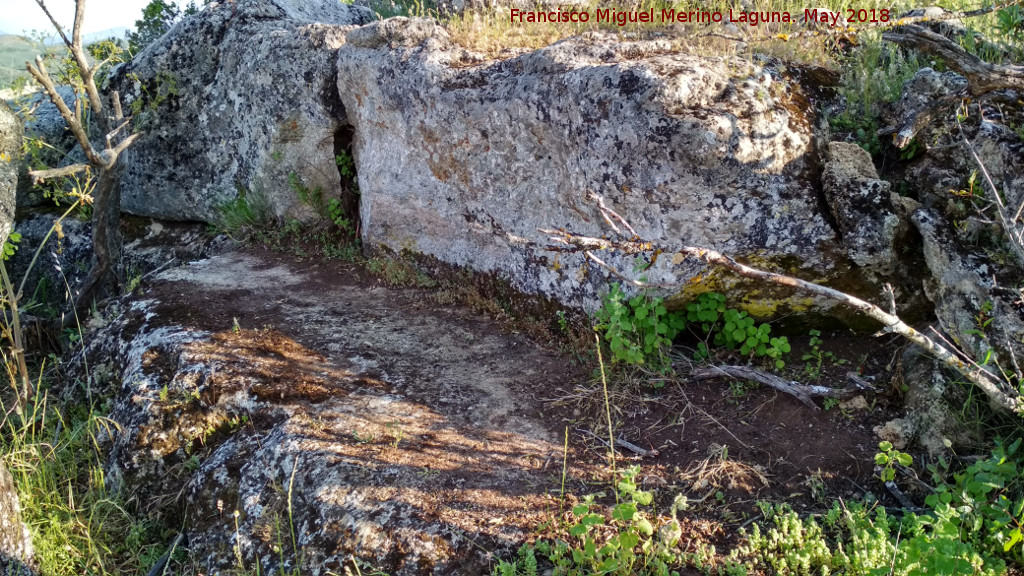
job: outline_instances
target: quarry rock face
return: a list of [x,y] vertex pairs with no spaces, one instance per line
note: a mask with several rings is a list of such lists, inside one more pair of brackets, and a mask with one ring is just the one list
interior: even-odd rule
[[241,0],[213,4],[194,16],[187,17],[130,62],[116,70],[108,88],[119,91],[127,111],[134,113],[145,136],[124,155],[123,210],[134,214],[176,220],[214,221],[218,216],[217,208],[243,194],[252,210],[269,217],[301,216],[310,209],[302,205],[293,189],[298,185],[326,194],[339,188],[340,178],[335,161],[338,132],[346,118],[335,89],[335,50],[343,43],[345,26],[370,22],[370,11],[331,0]]
[[[601,34],[565,41],[507,61],[487,61],[452,44],[443,30],[431,21],[394,18],[352,30],[338,56],[338,89],[356,136],[354,146],[360,182],[363,246],[424,254],[449,264],[497,274],[528,294],[544,294],[571,306],[594,307],[609,278],[603,270],[585,267],[582,256],[546,252],[547,236],[539,230],[563,228],[592,237],[609,233],[591,197],[594,193],[632,223],[640,236],[663,245],[705,245],[759,265],[820,281],[848,276],[855,266],[828,220],[809,159],[813,158],[812,135],[799,87],[784,77],[745,61],[674,54],[666,42],[624,42]],[[765,288],[755,292],[688,262],[672,268],[671,258],[660,259],[649,269],[636,273],[634,260],[603,254],[618,270],[657,283],[689,283],[699,291],[722,289],[762,316],[778,311],[776,294]],[[832,304],[790,294],[782,297],[789,309],[828,308]]]

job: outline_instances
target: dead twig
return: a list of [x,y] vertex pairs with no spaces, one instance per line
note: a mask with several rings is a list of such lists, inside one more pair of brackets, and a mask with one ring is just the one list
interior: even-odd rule
[[694,369],[689,374],[690,378],[697,380],[704,380],[725,377],[754,381],[765,385],[795,398],[807,406],[815,410],[819,410],[819,406],[811,399],[816,397],[847,398],[856,394],[856,390],[846,389],[835,389],[822,386],[803,385],[795,381],[789,381],[770,373],[747,366],[727,366],[710,366]]
[[[655,450],[647,450],[625,440],[621,436],[615,439],[615,445],[628,450],[641,457],[655,457],[659,455],[659,451]],[[575,430],[579,433],[591,436],[607,447],[610,447],[609,442],[587,429],[578,428]]]

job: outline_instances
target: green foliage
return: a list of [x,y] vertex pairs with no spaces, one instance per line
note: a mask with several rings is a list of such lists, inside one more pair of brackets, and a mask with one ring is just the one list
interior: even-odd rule
[[1019,5],[1010,6],[997,12],[996,29],[999,35],[1009,42],[1018,43],[1024,41],[1024,9]]
[[86,406],[73,406],[62,413],[46,404],[39,396],[22,417],[13,413],[4,422],[0,435],[0,452],[14,480],[15,489],[21,502],[22,518],[31,533],[39,573],[54,576],[125,574],[144,574],[162,553],[161,543],[168,536],[139,509],[137,499],[131,499],[107,484],[103,470],[104,457],[97,451],[98,438],[111,432],[114,426],[100,411]]
[[137,116],[136,124],[143,128],[154,116],[164,102],[179,95],[177,78],[172,72],[160,71],[156,76],[154,81],[149,83],[143,81],[133,73],[128,75],[140,85],[140,95],[130,103],[133,116]]
[[651,493],[639,489],[636,483],[639,467],[634,466],[620,472],[616,488],[618,502],[607,515],[600,513],[595,500],[604,494],[590,495],[572,509],[573,522],[565,527],[562,537],[549,541],[539,541],[535,545],[522,547],[516,560],[510,562],[500,561],[493,574],[497,576],[533,576],[539,573],[539,559],[552,565],[550,573],[554,576],[588,576],[594,574],[630,576],[667,576],[679,574],[671,567],[681,565],[684,557],[678,546],[682,536],[681,527],[674,513],[685,507],[685,502],[678,500],[672,509],[672,517],[661,519],[648,510],[654,498]]
[[754,524],[748,536],[746,545],[738,548],[738,555],[759,557],[775,574],[782,576],[818,573],[820,567],[830,567],[833,563],[833,555],[820,524],[812,519],[801,520],[797,514],[784,505],[761,504],[762,512],[766,520],[772,523],[763,535],[759,524]]
[[343,151],[334,158],[339,170],[340,175],[344,178],[353,180],[357,177],[353,155],[347,151]]
[[[873,508],[861,503],[837,503],[823,516],[802,518],[783,505],[761,504],[767,527],[754,524],[745,544],[734,551],[732,557],[781,575],[825,574],[910,576],[919,574],[954,575],[962,574],[995,575],[1004,573],[1007,560],[1019,565],[1024,563],[1024,483],[1021,479],[1020,439],[1008,444],[997,440],[990,457],[978,460],[955,474],[949,474],[949,464],[944,460],[937,466],[930,466],[936,489],[925,498],[926,513],[905,513],[900,522],[896,522],[881,508]],[[881,442],[875,462],[882,467],[882,481],[893,481],[895,466],[911,466],[911,456],[893,449],[889,442]]]
[[[201,9],[194,0],[190,0],[183,11],[174,1],[152,0],[143,9],[142,18],[135,22],[136,30],[128,33],[127,37],[130,51],[133,55],[137,54],[147,46],[162,36],[182,17],[197,13]],[[203,0],[202,6],[209,4],[212,0]]]
[[404,255],[399,255],[393,258],[375,257],[368,259],[365,263],[366,269],[372,274],[379,277],[387,284],[391,286],[430,288],[437,286],[437,281],[418,268],[413,261]]
[[303,183],[301,179],[296,173],[292,172],[288,177],[289,185],[301,202],[313,209],[319,217],[334,226],[343,233],[350,235],[355,233],[354,226],[345,211],[344,205],[339,198],[325,198],[321,187],[310,188]]
[[755,389],[759,386],[756,382],[740,381],[729,381],[729,389],[731,398],[734,403],[738,403],[743,398],[747,396],[750,391]]
[[18,244],[21,239],[21,234],[16,232],[11,232],[3,245],[2,252],[2,260],[9,260],[14,255],[18,248]]
[[912,463],[912,457],[908,454],[895,450],[892,444],[887,441],[883,441],[878,444],[880,452],[876,453],[874,460],[876,465],[881,467],[880,478],[883,482],[890,482],[894,480],[895,476],[895,466],[898,465],[905,467],[909,467]]
[[[805,361],[805,373],[812,379],[819,379],[824,361],[828,360],[837,365],[845,364],[847,360],[837,358],[834,353],[827,351],[822,351],[820,346],[824,343],[819,330],[813,329],[809,331],[810,338],[809,343],[809,351],[802,355],[801,359]],[[828,409],[828,402],[826,399],[826,409]]]
[[926,65],[896,45],[882,41],[877,35],[864,34],[863,43],[842,62],[843,68],[841,84],[838,93],[845,105],[841,112],[828,118],[832,131],[849,134],[854,141],[874,157],[882,153],[882,144],[877,135],[880,124],[879,119],[884,104],[898,100],[905,82]]
[[1024,526],[1024,486],[1021,479],[1020,458],[1017,453],[1021,443],[1020,438],[1008,445],[997,438],[990,457],[976,461],[961,472],[953,475],[952,482],[947,481],[948,465],[944,460],[939,466],[930,466],[936,486],[935,493],[926,497],[926,505],[936,511],[936,523],[943,519],[943,515],[952,514],[945,529],[956,528],[957,537],[975,541],[976,546],[993,555],[1002,555],[1018,563],[1024,562],[1024,536],[1021,531]]
[[715,346],[722,346],[739,351],[742,355],[770,359],[777,369],[785,367],[783,356],[791,352],[791,347],[786,337],[771,337],[771,325],[764,323],[758,325],[746,312],[726,307],[724,294],[709,292],[701,295],[686,307],[686,319],[692,327],[699,326],[701,340],[698,344],[696,359],[701,360],[708,358],[711,353],[707,343],[710,339]]
[[837,502],[824,516],[803,518],[784,505],[760,504],[768,525],[763,529],[755,523],[747,537],[747,542],[733,552],[733,560],[743,560],[755,567],[763,567],[780,576],[821,574],[908,576],[922,574],[954,575],[959,574],[993,575],[1002,573],[1004,565],[1000,560],[981,554],[971,541],[962,539],[955,528],[956,514],[948,506],[934,511],[932,515],[907,514],[901,522],[896,522],[881,506],[873,509],[856,502],[847,505]]
[[162,0],[151,0],[143,9],[142,18],[135,22],[136,30],[128,34],[129,47],[132,53],[136,54],[169,30],[181,15],[181,10],[174,2]]
[[235,198],[216,207],[218,214],[216,229],[232,237],[245,236],[254,231],[267,227],[272,221],[265,197],[260,191],[250,191],[239,185]]
[[668,311],[661,298],[640,294],[628,299],[616,282],[604,297],[602,306],[595,314],[595,327],[607,343],[612,354],[613,361],[634,365],[646,365],[660,371],[666,371],[672,368],[667,352],[673,338],[685,327],[685,319],[681,313]]

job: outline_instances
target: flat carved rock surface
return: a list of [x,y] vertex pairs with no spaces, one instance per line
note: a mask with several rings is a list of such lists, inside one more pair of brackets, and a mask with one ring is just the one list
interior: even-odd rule
[[209,570],[238,567],[234,550],[236,509],[242,561],[251,568],[259,561],[263,573],[297,567],[305,574],[340,573],[351,553],[392,574],[472,574],[489,572],[490,559],[483,550],[504,551],[525,539],[552,505],[545,492],[557,488],[562,438],[540,424],[538,391],[572,381],[570,364],[517,336],[502,334],[492,324],[464,310],[426,305],[411,291],[377,288],[344,279],[344,264],[325,269],[232,252],[161,273],[144,298],[133,301],[98,346],[114,360],[123,382],[112,416],[125,430],[111,442],[110,474],[151,498],[177,498],[184,507],[193,556],[207,561]]

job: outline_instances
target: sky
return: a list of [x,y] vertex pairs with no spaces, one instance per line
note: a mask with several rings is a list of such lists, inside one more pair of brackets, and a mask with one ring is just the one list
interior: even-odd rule
[[[143,8],[148,4],[150,0],[87,0],[84,21],[83,33],[88,34],[122,26],[134,28],[135,21],[141,18]],[[34,30],[45,31],[49,36],[53,31],[52,26],[35,0],[0,0],[0,31],[10,34],[20,34]],[[75,0],[44,0],[51,13],[69,32],[74,20]],[[179,5],[187,4],[186,0],[176,0]]]

